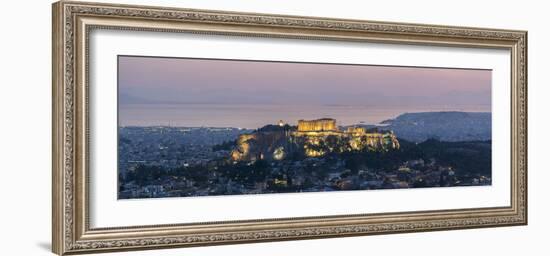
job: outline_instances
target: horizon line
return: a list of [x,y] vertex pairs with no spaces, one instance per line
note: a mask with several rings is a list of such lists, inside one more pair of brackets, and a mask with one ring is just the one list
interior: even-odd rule
[[[144,128],[151,128],[155,127],[159,128],[163,128],[167,127],[172,128],[205,128],[228,129],[251,130],[258,129],[268,125],[274,125],[278,126],[278,123],[268,123],[263,126],[254,128],[241,127],[225,126],[208,126],[204,125],[200,126],[188,126],[165,124],[136,125],[123,125],[117,124],[117,128],[137,127]],[[423,112],[404,112],[393,118],[390,118],[374,124],[370,124],[361,122],[353,124],[336,125],[339,127],[354,126],[375,126],[382,127],[386,125],[382,122],[393,120],[398,117],[405,114],[412,114],[435,113],[465,113],[488,114],[492,114],[492,111],[486,112],[488,111],[425,111]],[[321,117],[314,119],[297,119],[295,124],[285,123],[285,125],[296,126],[300,120],[312,120],[331,119],[338,120],[337,118],[327,117]]]

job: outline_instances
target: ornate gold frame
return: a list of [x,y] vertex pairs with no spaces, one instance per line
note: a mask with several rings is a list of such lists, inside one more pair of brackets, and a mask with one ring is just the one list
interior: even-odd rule
[[[527,224],[527,31],[518,31],[351,20],[198,10],[74,2],[61,1],[53,4],[53,205],[53,251],[59,255],[76,253],[205,245],[363,235],[489,227]],[[507,49],[511,51],[511,121],[511,205],[506,207],[370,214],[221,222],[209,223],[94,229],[89,228],[87,183],[88,167],[88,54],[88,33],[93,29],[112,29],[181,32],[269,37],[375,42]]]

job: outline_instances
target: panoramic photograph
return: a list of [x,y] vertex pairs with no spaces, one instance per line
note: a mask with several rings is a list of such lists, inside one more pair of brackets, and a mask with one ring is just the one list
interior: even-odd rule
[[258,194],[448,187],[491,185],[491,136],[491,70],[426,67],[380,66],[376,65],[183,58],[120,55],[118,61],[118,199],[212,196]]

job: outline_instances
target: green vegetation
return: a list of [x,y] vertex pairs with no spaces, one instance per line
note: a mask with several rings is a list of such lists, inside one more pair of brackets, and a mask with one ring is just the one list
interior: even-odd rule
[[345,160],[347,168],[355,173],[360,169],[366,167],[377,170],[395,170],[405,161],[421,159],[427,163],[434,161],[439,165],[453,167],[458,173],[456,174],[467,176],[472,174],[491,175],[491,141],[453,142],[445,142],[434,139],[430,139],[421,143],[415,143],[409,142],[403,139],[399,139],[401,147],[397,150],[391,150],[387,152],[366,151],[360,152],[345,152],[341,154],[341,158]]

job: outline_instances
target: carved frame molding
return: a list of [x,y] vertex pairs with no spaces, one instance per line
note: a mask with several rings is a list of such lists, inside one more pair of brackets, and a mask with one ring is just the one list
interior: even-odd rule
[[[207,245],[330,237],[473,228],[527,224],[527,31],[520,31],[396,23],[228,12],[139,6],[117,5],[61,1],[53,5],[53,187],[53,251],[59,254],[152,248]],[[312,40],[331,40],[362,41],[428,45],[510,49],[512,57],[512,153],[512,180],[511,207],[504,207],[415,212],[389,213],[241,221],[100,229],[90,229],[88,222],[87,166],[88,114],[87,101],[88,35],[92,29],[113,29],[170,32],[179,32],[269,37],[298,38]]]

